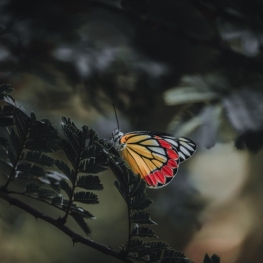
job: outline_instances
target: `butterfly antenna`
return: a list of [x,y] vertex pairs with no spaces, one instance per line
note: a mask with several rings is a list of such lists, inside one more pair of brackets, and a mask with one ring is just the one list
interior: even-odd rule
[[118,131],[119,129],[119,124],[116,110],[114,102],[112,105],[113,105],[114,110],[117,123]]

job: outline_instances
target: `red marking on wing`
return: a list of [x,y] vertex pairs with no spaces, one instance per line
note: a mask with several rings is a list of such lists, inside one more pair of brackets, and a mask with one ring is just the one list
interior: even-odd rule
[[154,172],[153,174],[159,183],[160,182],[161,184],[165,184],[166,180],[166,179],[163,173],[159,171]]
[[153,183],[150,177],[148,175],[143,178],[146,180],[146,181],[148,185],[153,186]]
[[156,177],[155,179],[155,174],[152,174],[148,175],[144,177],[148,185],[153,186],[157,186],[157,182],[158,184],[157,179]]
[[177,162],[175,160],[172,159],[168,160],[168,161],[167,165],[172,168],[177,168],[178,166]]
[[161,172],[167,177],[172,177],[173,175],[173,170],[171,168],[166,165],[167,166],[162,167]]
[[158,141],[162,147],[168,149],[172,149],[172,148],[171,144],[167,142],[164,140],[158,140]]
[[172,159],[176,159],[176,161],[179,157],[176,151],[169,149],[167,149],[167,152],[168,156]]

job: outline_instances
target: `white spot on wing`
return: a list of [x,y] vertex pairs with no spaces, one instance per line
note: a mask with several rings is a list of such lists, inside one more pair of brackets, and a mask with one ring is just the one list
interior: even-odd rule
[[184,147],[181,145],[180,150],[178,151],[180,151],[184,154],[188,156],[191,156],[190,152]]
[[176,147],[178,147],[178,143],[174,140],[170,139],[166,139],[164,140],[170,143],[170,144]]
[[189,143],[183,142],[181,142],[181,146],[182,145],[186,148],[192,151],[194,151],[194,148],[191,147]]
[[163,155],[165,155],[165,152],[163,148],[159,147],[149,147],[147,148],[155,153],[161,154],[163,158]]

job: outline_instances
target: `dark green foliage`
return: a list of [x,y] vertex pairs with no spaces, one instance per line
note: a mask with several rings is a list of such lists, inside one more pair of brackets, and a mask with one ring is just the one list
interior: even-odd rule
[[178,251],[176,251],[172,249],[166,249],[163,254],[162,257],[161,263],[193,263],[188,259],[186,258],[184,254]]
[[52,167],[54,163],[54,159],[43,153],[34,151],[28,151],[27,153],[23,152],[21,158],[27,161],[36,163],[40,165],[45,166]]
[[220,263],[220,259],[219,256],[218,256],[215,254],[210,257],[209,256],[207,253],[204,258],[203,263]]
[[100,182],[100,180],[98,176],[88,175],[84,175],[86,176],[80,176],[77,181],[77,187],[79,187],[88,190],[103,190],[103,186]]
[[[152,202],[146,195],[146,183],[129,169],[112,146],[110,140],[99,140],[96,132],[84,125],[80,130],[69,118],[62,117],[61,128],[64,134],[64,139],[59,139],[57,131],[48,119],[38,120],[33,112],[28,114],[21,105],[16,102],[11,95],[13,90],[7,84],[0,86],[0,98],[5,105],[0,108],[0,127],[7,131],[0,139],[0,144],[3,148],[4,156],[1,156],[1,163],[5,165],[5,171],[1,173],[8,179],[0,190],[6,193],[23,195],[45,203],[62,211],[64,216],[55,220],[59,226],[66,223],[69,215],[74,219],[86,235],[91,235],[91,230],[85,219],[96,219],[91,213],[86,210],[86,206],[100,203],[98,197],[93,191],[104,190],[98,175],[92,175],[105,171],[109,166],[116,177],[114,184],[125,201],[128,209],[129,231],[129,237],[121,252],[117,253],[121,259],[125,258],[135,262],[190,263],[185,255],[170,248],[166,242],[157,241],[157,235],[150,227],[157,224],[150,217],[150,213],[146,211],[150,206]],[[28,180],[25,184],[25,190],[21,192],[9,191],[9,185],[16,179]],[[219,263],[219,259],[215,254],[210,258],[206,255],[203,263]],[[64,153],[63,160],[52,157],[48,154],[58,150]],[[85,208],[79,206],[79,203],[85,204]],[[75,188],[80,188],[84,191],[79,191]]]
[[87,173],[96,174],[107,170],[107,167],[102,166],[100,161],[96,158],[94,157],[92,157],[85,160],[80,163],[79,168],[82,173]]
[[74,195],[74,201],[79,202],[86,204],[95,204],[99,203],[98,200],[98,198],[96,194],[89,192],[76,192]]
[[72,193],[72,189],[69,185],[65,180],[62,180],[60,183],[60,185],[63,191],[64,190],[69,198],[70,196],[71,198]]
[[132,213],[130,218],[131,222],[139,224],[145,224],[156,225],[156,223],[150,219],[150,213],[149,213],[145,211],[136,211]]
[[142,194],[141,194],[132,198],[131,201],[131,209],[136,210],[144,210],[148,208],[149,208],[152,203],[153,202],[149,199],[147,199],[147,197],[144,193]]
[[144,238],[149,238],[154,239],[158,238],[153,230],[147,227],[140,225],[155,225],[156,223],[150,219],[150,214],[145,210],[150,207],[152,201],[146,197],[146,184],[138,175],[134,175],[132,171],[128,169],[121,159],[115,155],[108,153],[109,165],[117,179],[114,183],[116,187],[123,197],[127,204],[129,215],[130,233],[128,242],[123,248],[123,253],[126,253],[130,258],[135,259],[135,262],[139,261],[152,262],[159,262],[190,263],[190,262],[182,253],[169,249],[169,245],[165,242],[159,241],[144,242]]
[[90,235],[91,234],[91,230],[86,223],[82,215],[80,215],[76,213],[71,213],[71,215],[81,228],[85,233],[86,235]]
[[55,160],[55,164],[64,174],[72,183],[75,181],[75,175],[73,170],[71,170],[69,166],[64,162],[60,160]]
[[152,238],[157,237],[154,231],[146,227],[138,227],[135,225],[131,233],[132,236],[146,237],[150,237]]

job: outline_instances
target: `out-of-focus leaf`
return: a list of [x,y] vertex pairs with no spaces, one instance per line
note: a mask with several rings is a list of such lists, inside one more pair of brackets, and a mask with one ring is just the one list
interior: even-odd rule
[[210,257],[209,256],[207,253],[204,258],[203,263],[220,263],[220,258],[215,254]]
[[235,142],[235,145],[237,149],[242,150],[247,149],[252,152],[257,153],[262,147],[263,149],[263,130],[260,130],[256,132],[250,131],[248,131],[238,136],[238,137]]

